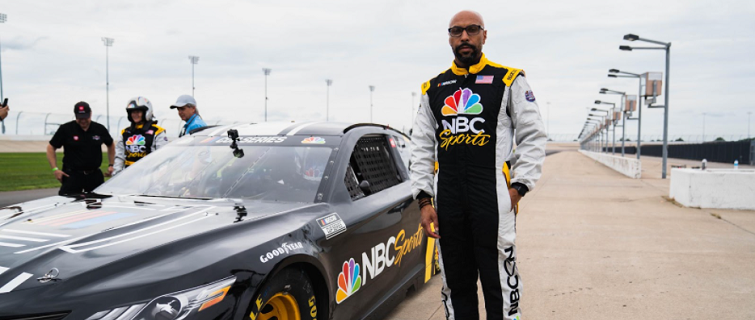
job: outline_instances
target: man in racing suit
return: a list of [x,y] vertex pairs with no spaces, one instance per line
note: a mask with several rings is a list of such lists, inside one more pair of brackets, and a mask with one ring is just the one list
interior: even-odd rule
[[[479,319],[477,293],[478,273],[482,286],[488,319],[521,319],[519,303],[522,285],[516,265],[515,232],[516,205],[528,190],[532,190],[540,176],[545,153],[546,135],[537,104],[522,70],[499,65],[488,60],[481,51],[487,35],[482,17],[475,12],[461,11],[450,21],[449,39],[455,58],[452,67],[422,85],[421,105],[413,125],[411,167],[412,190],[421,207],[422,224],[429,236],[439,239],[439,258],[444,281],[442,295],[447,319]],[[509,179],[509,165],[505,162],[511,157],[514,138],[517,142],[513,179]],[[436,160],[439,168],[434,176]],[[430,203],[434,195],[435,209]],[[437,233],[431,231],[431,222]]]
[[151,102],[147,99],[143,97],[136,97],[129,100],[126,110],[128,115],[128,119],[131,123],[129,127],[124,128],[121,132],[116,143],[116,153],[114,167],[114,174],[117,174],[129,166],[168,143],[168,139],[164,128],[156,125],[157,121],[153,119],[153,115]]

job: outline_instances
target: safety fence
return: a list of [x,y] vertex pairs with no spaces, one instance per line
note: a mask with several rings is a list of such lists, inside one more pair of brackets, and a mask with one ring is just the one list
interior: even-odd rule
[[[755,140],[744,141],[722,142],[710,142],[694,144],[668,144],[668,157],[673,158],[695,160],[699,161],[703,159],[713,162],[733,163],[736,159],[741,164],[755,164]],[[641,147],[641,155],[662,157],[662,144],[643,144]],[[636,146],[627,146],[624,153],[631,154],[636,154]],[[612,147],[610,146],[603,149],[607,152],[612,152]],[[620,148],[616,148],[617,152],[620,152]]]

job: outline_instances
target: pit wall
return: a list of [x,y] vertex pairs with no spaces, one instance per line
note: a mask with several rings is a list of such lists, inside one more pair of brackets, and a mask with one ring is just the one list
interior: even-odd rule
[[755,174],[755,170],[749,169],[710,169],[706,170],[692,169],[681,169],[673,168],[671,176],[669,196],[677,202],[687,207],[727,209],[755,210]]
[[601,153],[592,152],[583,150],[579,150],[579,152],[626,176],[635,179],[641,179],[641,162],[636,159],[622,157],[620,156],[614,156]]

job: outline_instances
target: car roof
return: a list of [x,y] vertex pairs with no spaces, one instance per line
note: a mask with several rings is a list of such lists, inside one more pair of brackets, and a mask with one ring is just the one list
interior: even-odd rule
[[340,136],[353,129],[358,128],[369,128],[393,130],[396,133],[404,135],[403,133],[388,126],[370,123],[323,122],[304,122],[300,123],[280,122],[246,123],[241,123],[228,125],[214,126],[207,127],[200,131],[195,131],[192,135],[199,136],[226,136],[228,130],[234,129],[238,131],[239,136],[279,136],[286,135],[290,136],[294,135],[315,136]]

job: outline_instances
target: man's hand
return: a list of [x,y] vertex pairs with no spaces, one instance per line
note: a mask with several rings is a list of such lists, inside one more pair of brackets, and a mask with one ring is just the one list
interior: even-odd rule
[[65,175],[65,177],[69,177],[70,176],[61,170],[57,170],[53,172],[56,178],[59,182],[62,182],[62,179]]
[[8,115],[9,110],[9,106],[3,107],[0,103],[0,120],[4,120]]
[[[438,239],[441,236],[438,234],[439,230],[438,218],[436,211],[432,205],[425,205],[421,210],[421,224],[428,236]],[[435,227],[435,232],[432,231],[431,224]]]
[[517,190],[513,188],[509,188],[509,192],[511,201],[511,206],[510,210],[513,210],[514,208],[522,198]]
[[114,168],[113,166],[109,166],[107,172],[105,174],[106,177],[112,177],[113,175]]

